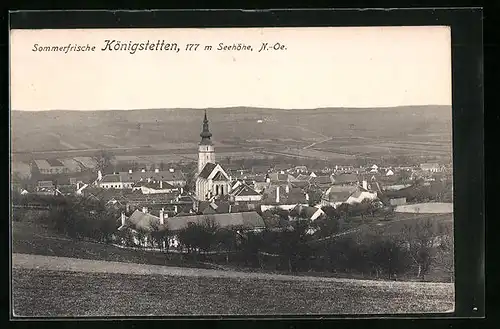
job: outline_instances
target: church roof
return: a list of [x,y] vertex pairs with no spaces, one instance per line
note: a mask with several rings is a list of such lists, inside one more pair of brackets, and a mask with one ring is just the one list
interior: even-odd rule
[[202,171],[200,172],[199,177],[207,179],[212,172],[216,167],[217,165],[213,163],[206,163]]
[[220,172],[219,172],[214,176],[213,181],[227,181],[227,178]]

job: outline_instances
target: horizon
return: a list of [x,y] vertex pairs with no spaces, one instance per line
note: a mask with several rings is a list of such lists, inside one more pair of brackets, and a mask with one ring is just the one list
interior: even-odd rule
[[383,106],[361,107],[327,107],[305,108],[275,108],[267,107],[245,106],[212,107],[200,108],[179,107],[177,108],[142,108],[120,109],[93,109],[89,110],[83,109],[43,109],[41,110],[11,109],[11,112],[52,112],[56,111],[61,112],[89,112],[124,111],[152,111],[167,110],[165,111],[174,110],[223,110],[240,109],[271,110],[296,111],[297,110],[343,110],[341,109],[350,110],[366,110],[370,109],[377,110],[396,108],[413,107],[451,107],[453,104],[417,104],[415,105]]

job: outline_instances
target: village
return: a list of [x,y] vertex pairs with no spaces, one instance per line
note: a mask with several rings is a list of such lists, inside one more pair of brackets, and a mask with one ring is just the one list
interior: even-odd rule
[[[185,231],[195,226],[234,231],[239,238],[265,231],[293,230],[293,222],[303,222],[304,235],[318,239],[343,234],[369,222],[385,222],[398,221],[408,213],[452,213],[452,174],[451,165],[427,163],[411,166],[379,166],[375,163],[366,167],[338,165],[313,170],[304,165],[291,166],[281,162],[271,166],[256,165],[249,168],[223,165],[217,161],[206,111],[200,136],[197,167],[174,167],[156,166],[144,167],[130,166],[122,171],[111,171],[110,156],[104,153],[95,160],[97,164],[93,175],[84,180],[82,174],[57,161],[35,160],[31,165],[33,176],[42,178],[32,187],[17,185],[13,202],[14,209],[45,208],[55,200],[69,198],[73,200],[83,200],[104,206],[108,214],[114,214],[116,226],[107,226],[110,241],[124,246],[156,249],[209,251],[213,246],[202,248],[203,243],[186,242]],[[157,233],[164,232],[167,236]]]

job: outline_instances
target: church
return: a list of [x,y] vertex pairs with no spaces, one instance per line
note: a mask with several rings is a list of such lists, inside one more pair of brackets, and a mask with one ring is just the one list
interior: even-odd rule
[[205,110],[202,131],[200,135],[201,139],[198,149],[198,166],[196,182],[196,196],[199,201],[207,201],[217,199],[229,193],[230,187],[230,178],[221,165],[215,162],[215,150],[211,139],[212,134],[209,130],[209,125],[206,112]]

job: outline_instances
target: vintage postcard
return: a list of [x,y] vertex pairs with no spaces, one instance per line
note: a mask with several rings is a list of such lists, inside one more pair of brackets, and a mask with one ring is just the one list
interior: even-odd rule
[[451,34],[447,26],[395,27],[240,28],[15,30],[10,31],[12,297],[13,317],[85,317],[203,315],[405,314],[454,312],[454,274],[451,61]]

